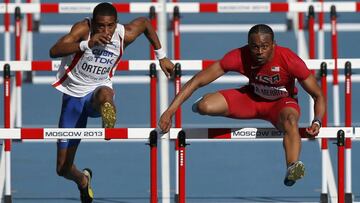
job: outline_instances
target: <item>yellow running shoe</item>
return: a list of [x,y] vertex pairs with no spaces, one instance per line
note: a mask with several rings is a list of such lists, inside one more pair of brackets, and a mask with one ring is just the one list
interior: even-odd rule
[[103,128],[114,128],[116,120],[116,114],[115,107],[111,104],[109,102],[105,102],[101,107],[102,125]]
[[94,193],[91,186],[92,172],[89,168],[85,168],[84,170],[83,168],[83,174],[87,177],[88,181],[87,187],[83,188],[79,188],[80,192],[80,198],[82,203],[92,203],[92,202],[94,198]]

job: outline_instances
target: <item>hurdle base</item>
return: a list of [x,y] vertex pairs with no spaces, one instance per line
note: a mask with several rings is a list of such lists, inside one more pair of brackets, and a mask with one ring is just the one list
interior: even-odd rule
[[176,194],[174,196],[174,202],[177,203],[179,202],[179,196],[180,195]]
[[352,203],[353,201],[353,197],[352,193],[346,193],[345,196],[345,203]]
[[7,203],[12,203],[12,196],[10,195],[5,195],[4,198],[4,202]]
[[322,193],[320,197],[320,203],[328,203],[328,194],[324,193]]

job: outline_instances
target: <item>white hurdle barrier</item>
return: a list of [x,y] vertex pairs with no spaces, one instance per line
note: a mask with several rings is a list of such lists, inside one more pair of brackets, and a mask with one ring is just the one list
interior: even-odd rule
[[10,128],[6,129],[0,129],[0,139],[39,139],[43,140],[52,139],[103,139],[107,140],[116,139],[138,139],[145,140],[149,139],[150,133],[155,130],[156,133],[155,128],[99,128]]
[[[186,2],[166,3],[166,10],[161,3],[141,3],[137,2],[125,3],[113,3],[118,12],[125,13],[145,13],[149,11],[150,7],[154,6],[156,13],[164,10],[168,13],[173,13],[174,7],[178,7],[182,13],[265,13],[288,12],[307,12],[310,5],[313,6],[315,12],[330,12],[330,7],[334,5],[339,12],[360,12],[360,2],[352,1],[347,2],[288,2],[290,3],[282,2],[215,2],[211,3],[203,2]],[[0,14],[8,12],[13,14],[15,7],[20,7],[23,13],[56,13],[60,14],[77,13],[92,13],[93,9],[97,4],[95,3],[63,3],[32,3],[31,4],[25,3],[0,3]]]
[[[247,33],[253,24],[210,24],[212,25],[204,24],[180,24],[180,32],[183,33],[240,33],[242,32]],[[61,25],[39,25],[39,33],[46,33],[51,34],[49,33],[55,34],[68,33],[73,25],[66,24]],[[356,32],[360,31],[360,23],[339,23],[337,29],[338,31],[343,32]],[[288,32],[287,25],[283,24],[268,24],[273,29],[275,33],[284,32]],[[323,30],[329,32],[327,31],[331,31],[329,23],[323,25],[324,26]],[[0,32],[5,32],[5,26],[0,25]],[[9,31],[14,33],[14,27],[10,25]],[[319,30],[319,26],[315,24],[315,30],[317,31]]]
[[[176,202],[181,203],[185,203],[186,201],[185,167],[186,163],[185,148],[187,144],[186,141],[211,141],[209,140],[218,141],[235,141],[258,140],[256,139],[265,140],[282,140],[283,136],[283,133],[273,128],[236,128],[232,129],[228,128],[210,128],[206,129],[192,128],[174,128],[170,130],[170,139],[177,139],[178,149],[178,162],[179,172],[177,177],[178,181],[179,193]],[[305,128],[300,128],[299,131],[303,139],[312,140],[324,138],[337,138],[338,154],[338,203],[345,203],[345,191],[344,185],[345,179],[344,175],[345,161],[345,138],[356,138],[353,132],[354,128],[350,127],[324,127],[320,129],[320,133],[315,137],[307,138]],[[321,202],[326,201],[328,200],[321,199]]]
[[[9,64],[11,68],[11,71],[57,71],[60,65],[61,61],[57,60],[41,60],[37,61],[36,60],[32,61],[0,61],[0,67],[2,67],[6,64]],[[160,70],[159,62],[156,60],[124,60],[119,63],[117,67],[117,71],[144,71],[149,70],[149,66],[153,63],[156,64],[157,70]],[[173,60],[173,63],[180,63],[182,71],[198,71],[204,69],[209,65],[215,62],[215,60],[207,60]],[[321,66],[321,63],[326,62],[328,70],[333,70],[335,65],[335,59],[303,59],[307,66],[311,69],[315,70],[319,70]],[[350,62],[353,69],[360,69],[360,58],[338,58],[337,61],[339,69],[344,69],[346,62]],[[3,71],[2,68],[0,71]]]
[[[183,131],[186,135],[186,139],[189,139],[189,141],[205,141],[209,140],[220,141],[222,140],[241,141],[258,139],[265,140],[282,140],[284,133],[274,128],[206,128],[171,128],[170,131],[170,139],[176,139],[180,131]],[[302,139],[307,140],[311,140],[323,138],[336,138],[336,135],[339,130],[343,130],[348,138],[353,138],[357,137],[353,133],[353,127],[321,127],[319,134],[315,137],[306,137],[305,128],[301,128],[299,129]],[[360,137],[360,129],[359,131],[358,137]]]
[[[0,139],[12,140],[15,139],[38,140],[72,139],[88,139],[93,140],[97,139],[108,140],[116,139],[133,140],[140,140],[149,141],[150,151],[150,192],[149,203],[155,203],[158,201],[157,182],[157,149],[158,133],[155,128],[111,128],[113,129],[105,128],[15,128],[4,128],[0,130]],[[0,180],[5,181],[6,185],[5,190],[6,188],[4,199],[5,203],[12,203],[11,186],[11,163],[10,154],[11,146],[9,145],[7,150],[5,150],[6,156],[4,160],[4,155],[1,159],[2,163],[5,159],[5,164],[1,163],[0,170],[1,176]],[[0,194],[0,201],[3,196],[3,192],[1,189]],[[5,165],[6,169],[1,168],[4,165]]]

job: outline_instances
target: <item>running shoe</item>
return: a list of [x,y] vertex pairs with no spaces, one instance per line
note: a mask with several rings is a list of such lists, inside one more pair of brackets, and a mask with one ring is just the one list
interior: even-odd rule
[[284,180],[284,184],[287,186],[291,186],[294,185],[297,180],[303,178],[305,174],[305,168],[304,164],[300,161],[296,161],[296,162],[292,164],[287,168],[287,172]]
[[203,97],[198,98],[195,102],[194,102],[192,106],[192,110],[194,113],[198,113],[198,103],[201,102],[199,101],[203,99]]
[[105,102],[101,107],[102,125],[103,128],[114,128],[116,120],[116,114],[115,107],[111,104],[109,102]]
[[85,168],[84,170],[83,168],[83,174],[87,177],[88,181],[88,183],[86,187],[84,188],[79,188],[80,194],[81,203],[92,203],[92,202],[94,198],[94,193],[91,186],[92,172],[89,168]]

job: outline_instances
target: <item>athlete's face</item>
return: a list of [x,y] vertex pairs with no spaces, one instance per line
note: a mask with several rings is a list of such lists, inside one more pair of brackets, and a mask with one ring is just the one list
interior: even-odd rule
[[115,16],[109,16],[97,15],[93,21],[93,30],[95,33],[101,33],[111,37],[115,31],[117,22],[117,20]]
[[270,34],[260,33],[255,33],[251,34],[248,40],[248,44],[249,46],[252,59],[256,64],[257,65],[262,65],[266,63],[271,60],[273,56],[273,52],[275,45]]

